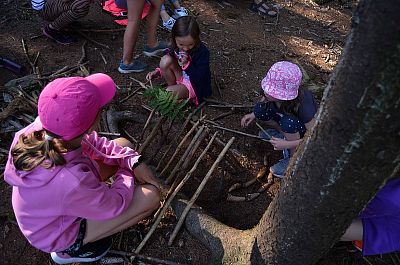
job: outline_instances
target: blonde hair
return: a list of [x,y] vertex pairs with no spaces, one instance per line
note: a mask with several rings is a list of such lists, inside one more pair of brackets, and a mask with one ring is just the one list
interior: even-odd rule
[[[63,165],[67,163],[61,153],[66,152],[63,142],[57,135],[43,130],[30,133],[26,137],[23,133],[19,138],[17,143],[11,150],[14,165],[17,170],[30,171],[39,166],[41,166],[47,169],[54,166]],[[46,135],[50,136],[46,140]]]

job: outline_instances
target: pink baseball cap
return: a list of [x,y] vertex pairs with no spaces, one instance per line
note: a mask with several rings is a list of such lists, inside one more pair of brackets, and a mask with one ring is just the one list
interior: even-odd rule
[[59,78],[49,83],[42,91],[39,97],[38,104],[38,114],[43,128],[61,137],[61,139],[68,141],[82,134],[89,129],[95,120],[98,113],[104,105],[111,101],[115,94],[116,90],[116,86],[112,78],[105,74],[98,73],[89,76],[85,78],[81,77],[75,77]]
[[265,94],[266,94],[280,100],[291,100],[297,97],[299,88],[301,83],[302,73],[300,69],[297,65],[287,61],[281,61],[276,63],[270,68],[265,77],[261,82],[261,86]]

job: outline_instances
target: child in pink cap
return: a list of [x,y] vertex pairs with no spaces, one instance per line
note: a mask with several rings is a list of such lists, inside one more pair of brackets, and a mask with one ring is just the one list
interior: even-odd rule
[[317,110],[317,106],[311,92],[301,88],[301,84],[302,74],[300,68],[295,64],[286,61],[282,61],[274,64],[267,73],[261,84],[264,95],[259,103],[256,104],[252,113],[245,115],[241,120],[241,126],[246,127],[256,118],[265,122],[266,124],[275,129],[268,129],[266,134],[260,131],[260,137],[270,142],[273,146],[275,150],[284,150],[284,158],[270,168],[271,174],[277,177],[283,177],[289,162],[290,156],[294,153],[295,149],[300,142],[305,133],[313,124],[314,120],[314,116]]
[[[160,184],[146,165],[142,163],[140,155],[132,149],[132,144],[122,137],[111,141],[98,135],[94,130],[98,126],[101,109],[114,97],[116,85],[108,75],[98,73],[84,78],[78,77],[59,78],[48,84],[41,93],[38,102],[38,118],[30,125],[15,134],[4,173],[5,181],[13,186],[12,203],[16,218],[21,231],[33,246],[45,252],[51,252],[52,259],[59,264],[78,262],[91,262],[99,259],[106,254],[112,244],[110,236],[138,222],[153,212],[159,205],[159,194]],[[111,177],[115,178],[111,186],[104,182]]]

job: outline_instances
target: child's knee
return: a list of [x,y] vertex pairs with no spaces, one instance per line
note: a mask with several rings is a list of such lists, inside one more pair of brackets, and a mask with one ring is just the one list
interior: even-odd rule
[[132,149],[134,149],[134,145],[127,139],[122,137],[120,138],[114,139],[113,141],[117,143],[119,146],[124,147],[128,147]]
[[72,6],[72,11],[75,15],[77,19],[80,18],[84,17],[89,13],[90,5],[90,0],[78,0],[80,1],[76,1]]
[[160,63],[160,68],[163,69],[167,69],[173,62],[173,58],[169,55],[165,55],[161,58]]
[[158,208],[160,204],[160,197],[161,199],[160,191],[158,188],[152,185],[146,185],[146,188],[149,190],[148,193],[147,199],[149,200],[148,202],[150,206],[151,210],[152,211]]
[[291,116],[285,115],[280,119],[279,124],[283,132],[292,134],[300,132],[300,128],[301,124],[298,118]]

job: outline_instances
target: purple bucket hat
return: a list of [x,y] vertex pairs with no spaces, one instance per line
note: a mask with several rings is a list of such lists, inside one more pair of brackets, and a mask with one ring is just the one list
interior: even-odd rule
[[300,86],[302,77],[302,73],[300,69],[297,65],[287,61],[281,61],[276,63],[270,68],[265,77],[261,82],[261,86],[265,94],[266,94],[280,100],[291,100],[296,98],[298,94],[298,90]]

